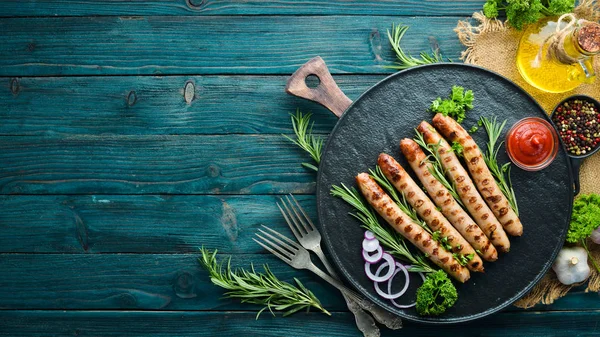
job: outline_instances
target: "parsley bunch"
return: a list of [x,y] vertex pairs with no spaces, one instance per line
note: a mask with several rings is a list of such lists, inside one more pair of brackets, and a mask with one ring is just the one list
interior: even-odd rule
[[573,205],[573,210],[569,229],[568,229],[566,241],[570,243],[580,243],[587,252],[589,258],[596,269],[600,272],[600,268],[592,257],[587,246],[586,239],[590,236],[592,232],[600,226],[600,195],[596,194],[586,194],[578,196]]
[[534,23],[546,16],[555,16],[565,14],[573,11],[575,4],[575,0],[487,0],[483,7],[483,12],[486,17],[490,18],[494,18],[498,17],[500,11],[504,10],[506,14],[507,20],[514,28],[521,30],[524,25]]
[[459,124],[464,120],[467,109],[472,109],[474,97],[472,90],[465,91],[464,87],[453,85],[450,97],[447,99],[442,99],[439,97],[433,101],[430,107],[430,110],[435,113],[441,113],[445,116],[449,116],[455,119]]
[[421,315],[439,315],[445,312],[446,310],[454,305],[458,298],[457,290],[445,272],[440,270],[434,273],[428,274],[428,275],[425,281],[417,291],[416,310]]

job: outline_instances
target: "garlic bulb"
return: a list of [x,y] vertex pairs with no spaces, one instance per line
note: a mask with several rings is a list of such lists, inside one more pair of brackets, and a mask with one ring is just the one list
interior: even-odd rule
[[597,244],[600,244],[600,227],[599,227],[591,233],[590,237],[593,242]]
[[590,269],[587,262],[587,253],[585,249],[581,247],[563,247],[559,253],[552,267],[561,283],[568,285],[584,281],[590,276]]

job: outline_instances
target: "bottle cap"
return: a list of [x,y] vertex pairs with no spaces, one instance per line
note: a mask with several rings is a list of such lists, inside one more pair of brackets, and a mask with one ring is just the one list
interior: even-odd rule
[[579,29],[577,36],[577,41],[582,50],[588,53],[595,54],[600,52],[600,24],[591,22],[586,24]]

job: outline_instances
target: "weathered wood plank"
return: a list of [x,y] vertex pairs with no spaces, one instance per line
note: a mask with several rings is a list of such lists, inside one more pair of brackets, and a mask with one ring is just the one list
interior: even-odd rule
[[[164,134],[291,133],[290,115],[298,107],[305,111],[313,111],[316,133],[329,133],[337,121],[336,117],[325,109],[311,102],[293,97],[284,92],[287,76],[171,76],[164,77],[134,76],[96,77],[63,77],[5,78],[0,80],[0,135],[41,135],[50,133],[67,134],[119,134],[131,135]],[[349,97],[355,99],[368,88],[382,79],[382,75],[339,75],[334,78]],[[184,97],[185,83],[194,83],[193,100],[188,104]]]
[[[152,195],[132,196],[108,195],[90,196],[0,196],[1,211],[0,216],[0,253],[197,253],[200,246],[204,245],[226,253],[262,253],[266,252],[251,239],[259,226],[264,224],[283,233],[292,234],[276,206],[279,196],[212,196]],[[296,196],[312,219],[316,219],[315,196]]]
[[[0,214],[1,233],[0,238],[0,253],[197,253],[198,247],[203,246],[228,254],[265,254],[264,250],[251,240],[260,224],[266,224],[275,229],[291,236],[275,206],[276,196],[126,196],[105,195],[101,196],[4,196],[0,198],[3,210]],[[535,310],[571,310],[575,308],[582,310],[600,309],[599,294],[586,293],[581,289],[576,289],[550,306],[540,305]],[[137,255],[103,255],[101,262],[108,271],[112,266],[111,259],[133,258],[131,264],[139,264]],[[315,219],[315,200],[313,196],[297,196],[311,218]],[[65,255],[48,255],[45,261],[52,265],[52,258],[64,259]],[[256,263],[262,263],[266,257],[249,255]],[[176,255],[188,262],[188,255]],[[21,273],[19,277],[30,278],[27,274]],[[80,261],[73,257],[67,261]],[[511,307],[508,311],[520,311]],[[74,262],[73,268],[80,264]],[[10,271],[2,269],[4,274]],[[66,290],[70,284],[64,284]],[[74,282],[81,282],[77,277]]]
[[314,55],[321,55],[333,73],[388,73],[392,71],[381,67],[393,59],[385,31],[394,23],[402,22],[411,26],[405,41],[408,51],[430,50],[430,40],[436,39],[444,55],[457,59],[462,48],[453,30],[459,17],[327,16],[251,16],[237,17],[219,16],[197,17],[164,17],[77,17],[55,18],[12,18],[0,20],[0,29],[3,33],[3,42],[0,48],[0,76],[10,76],[139,74],[290,74]]
[[[198,254],[1,254],[0,258],[0,269],[3,275],[0,279],[0,309],[80,309],[167,310],[258,310],[258,307],[241,304],[236,300],[222,299],[222,290],[212,285],[204,270],[200,270],[197,260]],[[322,301],[328,310],[338,311],[346,309],[340,295],[327,284],[308,272],[295,270],[269,254],[243,254],[232,256],[232,266],[249,267],[251,262],[258,266],[267,263],[280,279],[290,281],[296,276]],[[550,306],[540,306],[535,310],[600,310],[599,294],[576,291]],[[512,306],[509,311],[523,311]],[[203,237],[200,229],[197,235]]]
[[314,192],[316,176],[314,172],[301,167],[300,162],[311,161],[306,154],[280,135],[224,135],[220,136],[85,136],[69,137],[49,136],[1,137],[0,147],[0,194],[235,194],[308,193]]
[[[260,306],[251,306],[232,299],[222,299],[223,291],[212,284],[205,271],[201,269],[197,259],[200,254],[173,254],[167,255],[139,254],[5,254],[0,256],[0,269],[2,273],[0,280],[0,309],[66,309],[189,310],[258,310]],[[293,282],[293,277],[299,278],[322,302],[330,310],[341,310],[345,309],[342,298],[336,294],[334,289],[307,271],[297,271],[269,254],[246,254],[232,256],[232,266],[248,268],[252,262],[262,271],[262,264],[267,263],[280,279]],[[200,229],[197,235],[203,236]]]
[[[84,311],[1,311],[0,316],[3,321],[3,327],[0,331],[1,336],[72,336],[157,336],[274,336],[328,336],[335,337],[362,336],[355,327],[352,315],[348,313],[335,313],[330,317],[315,313],[300,313],[287,318],[275,317],[265,314],[258,320],[254,320],[255,312],[171,312],[160,311],[154,312]],[[449,336],[484,336],[495,337],[516,336],[533,337],[566,336],[600,336],[597,327],[600,322],[600,311],[589,312],[558,312],[502,313],[466,324],[443,326],[414,324],[406,321],[403,330],[397,331],[382,329],[382,336],[437,336],[441,334]]]
[[92,0],[64,0],[60,1],[52,0],[4,0],[0,16],[90,16],[107,15],[137,15],[141,16],[164,15],[409,15],[470,15],[475,11],[481,10],[481,1],[471,0],[457,2],[448,0],[413,0],[395,1],[387,0],[353,1],[334,0],[330,1],[316,0],[293,1],[235,0],[132,0],[123,0],[119,1],[109,0],[96,1]]

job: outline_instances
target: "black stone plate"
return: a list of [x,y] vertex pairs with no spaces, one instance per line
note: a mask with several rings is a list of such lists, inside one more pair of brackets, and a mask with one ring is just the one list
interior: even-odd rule
[[[431,101],[439,96],[447,97],[453,84],[473,90],[475,96],[474,109],[470,111],[462,125],[468,129],[477,123],[480,116],[496,116],[501,120],[508,120],[501,139],[513,124],[524,117],[535,116],[549,119],[543,110],[532,97],[506,78],[478,67],[448,63],[411,68],[388,77],[370,89],[351,105],[340,119],[327,141],[319,168],[317,192],[318,214],[326,246],[335,263],[348,283],[375,303],[408,320],[429,323],[456,323],[480,318],[505,308],[525,294],[546,273],[563,244],[570,219],[573,197],[573,180],[567,155],[562,146],[554,162],[546,169],[536,172],[526,172],[513,165],[511,175],[524,228],[523,237],[511,237],[511,251],[492,263],[484,263],[486,273],[471,273],[471,279],[465,284],[457,284],[459,298],[455,305],[442,315],[435,317],[418,316],[415,309],[398,309],[376,294],[372,283],[365,275],[361,247],[364,232],[359,222],[348,214],[353,209],[340,199],[330,196],[331,185],[344,183],[348,186],[356,186],[354,176],[375,167],[380,152],[389,153],[411,172],[399,149],[399,142],[402,138],[414,136],[414,128],[423,120],[431,121],[433,114],[427,111]],[[408,293],[400,299],[399,303],[411,303],[415,297],[415,290],[422,281],[414,275]],[[485,148],[487,134],[481,126],[473,136],[481,148]],[[498,159],[501,164],[509,161],[503,147]]]

